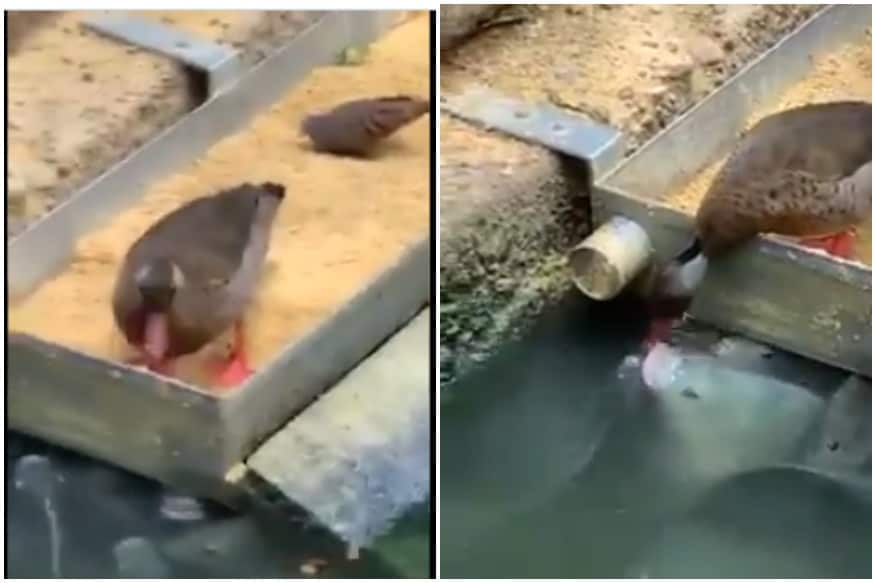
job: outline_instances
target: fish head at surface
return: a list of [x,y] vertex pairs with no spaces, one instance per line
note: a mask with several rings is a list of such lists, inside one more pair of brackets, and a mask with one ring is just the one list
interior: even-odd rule
[[151,312],[167,312],[170,308],[177,290],[185,284],[185,277],[180,267],[168,258],[164,257],[158,257],[150,260],[142,264],[134,274],[134,278],[142,297],[144,307]]

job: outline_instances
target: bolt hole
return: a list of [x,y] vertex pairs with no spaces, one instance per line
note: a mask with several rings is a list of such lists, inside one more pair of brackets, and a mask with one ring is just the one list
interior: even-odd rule
[[529,117],[529,112],[521,110],[517,110],[514,114],[516,118],[520,119],[524,119]]
[[827,444],[827,446],[830,451],[834,451],[838,450],[839,446],[839,442],[835,441],[832,441]]
[[175,43],[176,48],[186,49],[190,48],[190,45],[186,42],[183,41],[179,41]]

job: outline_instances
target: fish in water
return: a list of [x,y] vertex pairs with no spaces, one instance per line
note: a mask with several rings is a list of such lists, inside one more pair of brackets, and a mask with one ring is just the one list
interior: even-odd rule
[[821,248],[835,255],[848,258],[853,250],[852,228],[871,214],[871,102],[845,101],[801,106],[766,117],[748,131],[720,170],[706,193],[695,217],[695,234],[691,243],[658,273],[650,299],[662,317],[667,305],[678,317],[688,303],[705,274],[709,260],[732,251],[762,232],[798,238],[803,245]]
[[166,215],[148,229],[127,251],[116,280],[112,301],[115,322],[129,343],[141,352],[135,361],[144,362],[152,371],[168,373],[172,359],[198,351],[234,326],[235,340],[230,355],[217,372],[216,384],[233,387],[251,375],[244,348],[241,319],[255,292],[270,243],[271,229],[287,188],[280,184],[267,182],[259,185],[245,184],[194,200]]
[[431,110],[429,101],[409,96],[396,96],[355,100],[344,103],[327,112],[307,116],[301,124],[301,129],[310,139],[315,151],[340,155],[359,157],[369,156],[380,141],[390,136],[403,127],[416,120]]

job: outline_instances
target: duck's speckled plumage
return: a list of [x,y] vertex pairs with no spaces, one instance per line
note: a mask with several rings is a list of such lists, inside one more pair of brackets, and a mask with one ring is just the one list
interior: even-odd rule
[[706,194],[696,216],[697,233],[706,256],[713,256],[726,251],[760,233],[810,237],[835,233],[856,224],[868,216],[871,208],[871,170],[863,168],[871,161],[871,104],[864,102],[836,102],[799,107],[764,118],[745,135],[716,177]]
[[813,238],[840,233],[863,221],[871,213],[871,103],[847,101],[802,106],[765,117],[746,133],[712,182],[696,214],[694,241],[657,273],[651,295],[655,303],[676,297],[688,301],[704,275],[709,259],[731,251],[759,234],[767,233],[802,238]]

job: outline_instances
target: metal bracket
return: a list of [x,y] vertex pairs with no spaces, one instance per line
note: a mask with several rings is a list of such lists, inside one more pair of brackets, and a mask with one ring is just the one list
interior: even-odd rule
[[202,72],[206,75],[208,97],[212,97],[239,77],[243,70],[243,64],[239,52],[178,29],[137,17],[126,15],[112,15],[87,19],[82,22],[84,26],[97,32],[131,44],[136,45],[174,59]]
[[582,115],[574,114],[553,105],[531,103],[507,96],[487,88],[477,87],[468,89],[459,95],[441,96],[441,110],[465,120],[492,129],[498,130],[518,138],[576,158],[586,160],[590,165],[594,181],[615,167],[622,158],[624,150],[624,138],[621,132],[611,127],[593,121]]

